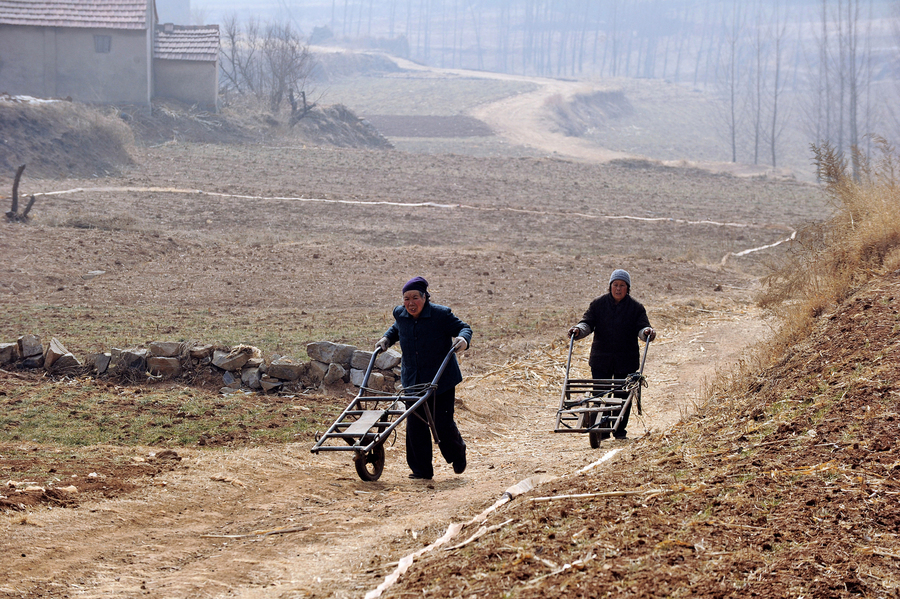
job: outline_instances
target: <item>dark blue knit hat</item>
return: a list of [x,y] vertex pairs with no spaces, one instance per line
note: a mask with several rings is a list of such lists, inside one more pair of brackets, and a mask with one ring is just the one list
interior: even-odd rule
[[428,282],[421,276],[418,276],[411,279],[404,285],[402,289],[402,293],[406,293],[406,292],[411,290],[415,290],[419,291],[422,295],[426,295],[428,286]]

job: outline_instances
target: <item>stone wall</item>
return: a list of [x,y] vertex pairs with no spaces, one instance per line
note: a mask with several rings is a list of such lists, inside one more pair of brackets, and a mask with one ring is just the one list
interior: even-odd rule
[[[86,356],[83,361],[76,358],[55,336],[45,347],[40,338],[34,335],[24,335],[13,343],[0,343],[0,368],[27,370],[43,370],[52,376],[74,375],[124,379],[133,382],[157,380],[175,380],[194,379],[203,374],[221,378],[223,394],[242,392],[276,393],[280,391],[291,392],[312,388],[323,389],[349,384],[361,386],[373,353],[348,345],[323,341],[307,344],[308,362],[297,362],[288,357],[273,354],[266,358],[258,348],[248,345],[221,348],[195,343],[156,341],[148,346],[124,349],[114,348],[109,351]],[[400,354],[392,350],[380,353],[374,363],[367,388],[392,392],[399,387]]]

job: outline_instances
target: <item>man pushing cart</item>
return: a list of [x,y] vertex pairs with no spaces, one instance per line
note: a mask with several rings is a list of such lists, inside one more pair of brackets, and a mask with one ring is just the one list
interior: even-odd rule
[[[655,339],[656,333],[650,325],[645,308],[630,295],[631,278],[627,270],[617,269],[611,273],[607,293],[593,300],[579,323],[569,329],[570,344],[565,383],[554,432],[590,432],[591,447],[598,447],[601,441],[612,436],[617,439],[626,439],[628,422],[632,405],[640,402],[640,389],[644,385],[643,370],[648,344]],[[568,379],[573,342],[592,333],[594,334],[589,361],[592,379]],[[638,340],[646,342],[643,360],[640,355]]]
[[[327,432],[318,438],[311,452],[347,450],[356,452],[356,470],[362,480],[373,481],[380,477],[385,462],[384,443],[401,421],[407,420],[406,441],[407,462],[411,471],[409,478],[430,480],[434,475],[432,460],[432,436],[445,460],[452,464],[455,474],[462,474],[467,467],[466,446],[454,420],[455,386],[463,380],[455,354],[467,349],[472,339],[472,328],[453,314],[450,308],[431,303],[427,280],[416,276],[404,285],[402,291],[403,304],[393,309],[394,323],[376,345],[358,395]],[[402,391],[398,394],[377,394],[366,386],[377,355],[398,341],[402,350],[401,373]],[[327,445],[330,440],[344,441],[346,445]]]

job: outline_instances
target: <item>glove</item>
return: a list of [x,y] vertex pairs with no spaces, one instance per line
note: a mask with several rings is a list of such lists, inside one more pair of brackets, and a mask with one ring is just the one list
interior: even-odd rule
[[588,325],[585,323],[580,323],[570,328],[568,332],[570,336],[574,337],[574,339],[579,339],[586,336],[591,332]]
[[640,333],[639,337],[642,341],[646,341],[651,342],[655,340],[656,334],[655,330],[651,327],[645,327]]
[[468,347],[468,342],[462,337],[455,337],[452,342],[452,346],[459,351],[465,351]]
[[390,340],[386,337],[382,337],[375,345],[375,349],[378,349],[383,352],[388,350],[390,344]]

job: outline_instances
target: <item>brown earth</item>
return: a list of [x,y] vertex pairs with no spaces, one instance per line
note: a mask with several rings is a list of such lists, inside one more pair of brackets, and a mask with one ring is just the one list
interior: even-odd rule
[[[414,566],[388,595],[499,596],[627,594],[637,596],[787,596],[896,596],[897,514],[883,508],[897,490],[896,450],[887,431],[897,421],[893,386],[845,373],[865,422],[882,428],[861,443],[841,433],[842,406],[809,436],[807,419],[819,423],[826,406],[814,401],[796,422],[777,412],[705,414],[670,427],[697,410],[701,389],[717,370],[747,357],[745,350],[774,327],[753,304],[759,277],[778,248],[742,253],[784,240],[794,228],[823,215],[825,202],[814,188],[786,180],[738,178],[635,160],[603,164],[548,158],[485,158],[319,147],[282,139],[277,144],[219,145],[174,142],[133,150],[134,165],[115,177],[23,181],[23,194],[39,194],[30,224],[0,224],[5,261],[0,267],[0,296],[11,309],[0,321],[4,342],[27,332],[60,338],[78,355],[102,349],[78,322],[109,321],[108,347],[166,337],[249,343],[299,356],[312,331],[333,331],[330,340],[370,347],[385,328],[402,282],[419,273],[432,283],[435,301],[449,305],[476,330],[472,348],[463,355],[458,421],[469,448],[469,468],[460,476],[438,463],[434,481],[407,480],[402,435],[388,449],[385,473],[377,483],[361,482],[346,454],[309,454],[313,435],[291,444],[258,444],[223,438],[206,447],[46,446],[9,438],[0,445],[0,478],[47,488],[72,480],[101,481],[61,500],[3,490],[9,509],[0,516],[0,597],[361,597],[382,583],[400,558],[439,538],[451,523],[467,522],[492,504],[509,486],[537,474],[561,477],[530,495],[661,489],[658,495],[533,503],[527,494],[493,513],[489,525],[511,522],[453,554],[435,550]],[[551,433],[566,357],[565,330],[602,289],[611,269],[626,266],[660,336],[649,351],[643,416],[634,416],[628,443],[606,464],[577,475],[607,452],[590,449],[586,437]],[[838,342],[839,329],[896,318],[892,303],[877,302],[884,289],[869,295],[881,318],[859,319],[851,305],[826,323],[829,343],[787,355],[795,361],[761,374],[759,407],[778,404],[783,381],[798,378],[812,386],[829,363],[882,363],[896,369],[895,346]],[[349,398],[313,395],[253,399],[318,412],[324,402],[347,402]],[[20,384],[88,385],[87,380],[37,382],[28,373],[0,373],[0,400]],[[578,344],[573,368],[584,369],[587,344]],[[51,480],[27,480],[27,472],[54,469]],[[735,486],[749,473],[783,472]],[[474,525],[457,534],[451,545],[470,537]],[[784,479],[808,486],[790,494]],[[849,349],[874,353],[839,358]]]

